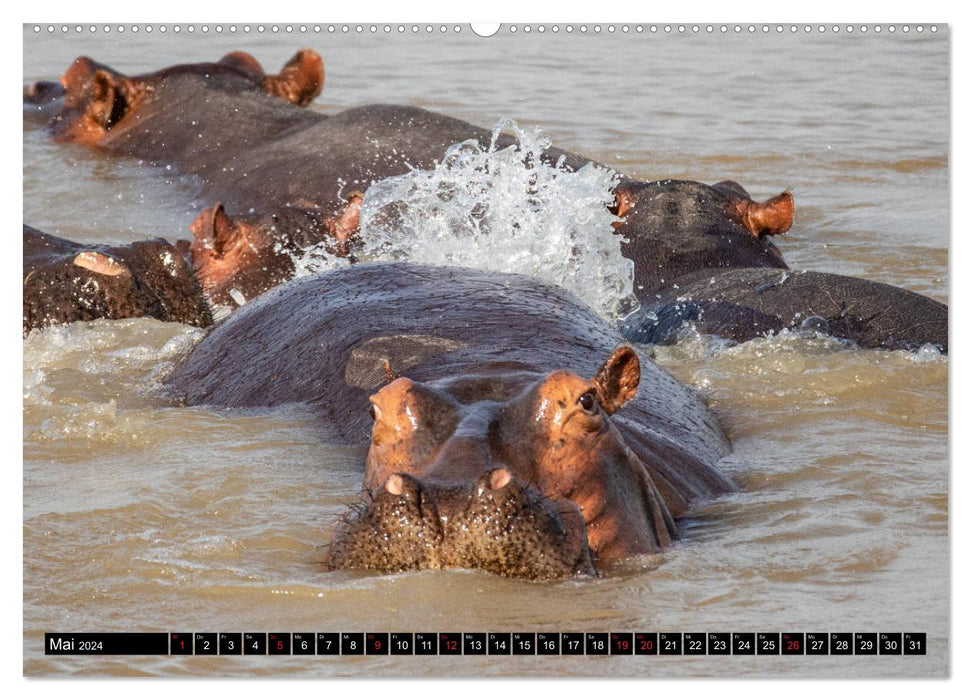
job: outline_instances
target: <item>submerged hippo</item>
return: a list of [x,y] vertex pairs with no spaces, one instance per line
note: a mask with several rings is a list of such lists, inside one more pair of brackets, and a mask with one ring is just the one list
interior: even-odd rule
[[175,247],[160,239],[147,240],[121,246],[79,244],[23,225],[23,330],[25,337],[31,329],[78,321],[148,317],[206,327],[213,323],[211,311],[191,268]]
[[702,332],[743,341],[789,329],[819,332],[850,340],[865,348],[914,350],[928,343],[948,352],[948,306],[935,300],[897,287],[864,279],[815,271],[791,271],[767,235],[792,224],[792,200],[786,193],[760,204],[751,201],[743,187],[731,181],[708,186],[690,182],[667,181],[660,183],[623,184],[617,187],[618,212],[625,220],[619,228],[629,239],[621,245],[625,255],[634,261],[640,309],[622,322],[623,335],[634,342],[655,343],[672,341],[686,322]]
[[364,470],[364,502],[351,510],[338,527],[329,551],[330,567],[397,571],[422,568],[471,567],[511,576],[546,578],[569,576],[626,556],[655,552],[677,536],[676,520],[687,514],[693,501],[732,491],[734,485],[715,468],[730,446],[716,420],[695,393],[637,354],[606,323],[562,290],[519,275],[398,263],[365,264],[295,280],[262,296],[216,326],[166,380],[182,401],[192,404],[254,408],[302,401],[318,416],[329,440],[370,445]]

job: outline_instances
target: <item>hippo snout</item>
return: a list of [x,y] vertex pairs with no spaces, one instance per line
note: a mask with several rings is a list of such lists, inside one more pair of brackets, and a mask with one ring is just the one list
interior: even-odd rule
[[370,501],[350,511],[339,526],[330,547],[328,566],[333,569],[354,568],[391,572],[430,568],[477,568],[505,576],[532,579],[555,579],[581,574],[595,574],[588,543],[585,525],[577,507],[568,501],[551,501],[502,466],[486,471],[469,483],[440,483],[401,472],[392,474]]

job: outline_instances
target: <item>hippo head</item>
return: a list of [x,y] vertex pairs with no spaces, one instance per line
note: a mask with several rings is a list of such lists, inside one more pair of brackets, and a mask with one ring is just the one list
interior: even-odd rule
[[294,259],[321,242],[329,253],[344,256],[348,253],[351,238],[358,228],[362,195],[355,191],[332,215],[308,202],[284,208],[274,215],[252,219],[244,217],[230,217],[221,203],[206,209],[189,225],[193,237],[191,255],[196,273],[207,296],[217,305],[241,304],[292,278],[295,272]]
[[110,128],[123,118],[129,106],[126,97],[127,78],[109,67],[82,56],[76,59],[61,79],[63,95],[60,111],[54,116],[49,125],[52,133],[58,140],[96,145]]
[[330,546],[329,565],[333,568],[368,568],[387,572],[426,568],[478,568],[503,575],[539,579],[563,577],[592,570],[592,562],[653,551],[669,541],[673,524],[644,467],[628,447],[610,417],[635,395],[641,372],[637,355],[629,346],[618,347],[592,379],[559,370],[545,375],[501,365],[451,379],[424,384],[405,378],[395,379],[371,397],[372,437],[365,470],[365,503],[345,516]]
[[[243,52],[232,52],[216,63],[184,64],[171,67],[155,73],[138,76],[126,76],[105,65],[83,56],[76,59],[61,78],[62,101],[59,112],[51,119],[49,127],[55,139],[99,146],[110,131],[137,113],[140,104],[150,96],[164,80],[183,74],[203,76],[211,87],[259,91],[301,106],[309,104],[321,91],[324,79],[323,61],[314,50],[301,50],[275,75],[267,75],[255,58]],[[35,100],[33,91],[25,90],[25,99]],[[46,93],[61,95],[57,90],[45,89]]]
[[240,305],[292,277],[294,272],[293,257],[281,246],[275,246],[271,232],[267,227],[231,220],[221,203],[217,203],[214,207],[205,209],[189,226],[193,237],[190,250],[192,262],[203,291],[213,303],[222,306]]
[[160,239],[140,241],[124,246],[85,246],[44,234],[24,226],[24,279],[23,283],[24,331],[53,324],[92,320],[100,318],[112,319],[150,317],[205,327],[212,324],[212,315],[188,264],[174,246]]
[[709,271],[714,268],[764,267],[787,268],[786,263],[770,237],[788,232],[793,223],[793,198],[791,192],[786,191],[764,202],[753,201],[746,190],[735,182],[727,181],[711,186],[697,182],[667,180],[655,182],[630,182],[619,185],[615,190],[616,205],[613,212],[622,220],[615,224],[616,231],[627,240],[621,245],[625,256],[634,261],[639,296],[643,302],[657,291],[668,287],[680,277]]

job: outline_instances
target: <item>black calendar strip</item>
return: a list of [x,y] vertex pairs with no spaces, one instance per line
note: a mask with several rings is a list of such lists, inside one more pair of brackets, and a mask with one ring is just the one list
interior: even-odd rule
[[681,656],[704,655],[744,656],[863,656],[926,655],[926,633],[817,632],[813,633],[745,632],[741,633],[665,632],[431,632],[424,633],[361,632],[268,632],[208,633],[173,632],[169,633],[45,633],[45,655],[105,655],[340,656],[488,655],[493,656],[553,655],[562,656]]

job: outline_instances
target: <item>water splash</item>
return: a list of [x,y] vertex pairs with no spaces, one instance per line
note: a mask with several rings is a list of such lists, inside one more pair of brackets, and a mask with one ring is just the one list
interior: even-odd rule
[[[327,250],[327,242],[323,241],[308,248],[298,255],[294,255],[294,277],[301,277],[315,274],[319,272],[338,269],[351,264],[348,258],[335,255]],[[276,252],[283,252],[283,249],[278,247]]]
[[[472,140],[450,146],[436,169],[414,171],[374,183],[365,194],[361,217],[361,246],[355,255],[362,260],[403,260],[528,274],[568,289],[610,321],[633,305],[633,264],[620,254],[621,239],[610,225],[617,220],[607,208],[614,203],[612,191],[617,182],[617,174],[592,164],[573,172],[561,163],[547,164],[539,157],[551,144],[538,130],[526,131],[505,118],[497,125],[488,145]],[[297,262],[301,274],[332,267],[337,263],[313,252]],[[508,128],[519,143],[505,148],[497,148],[497,138]]]

